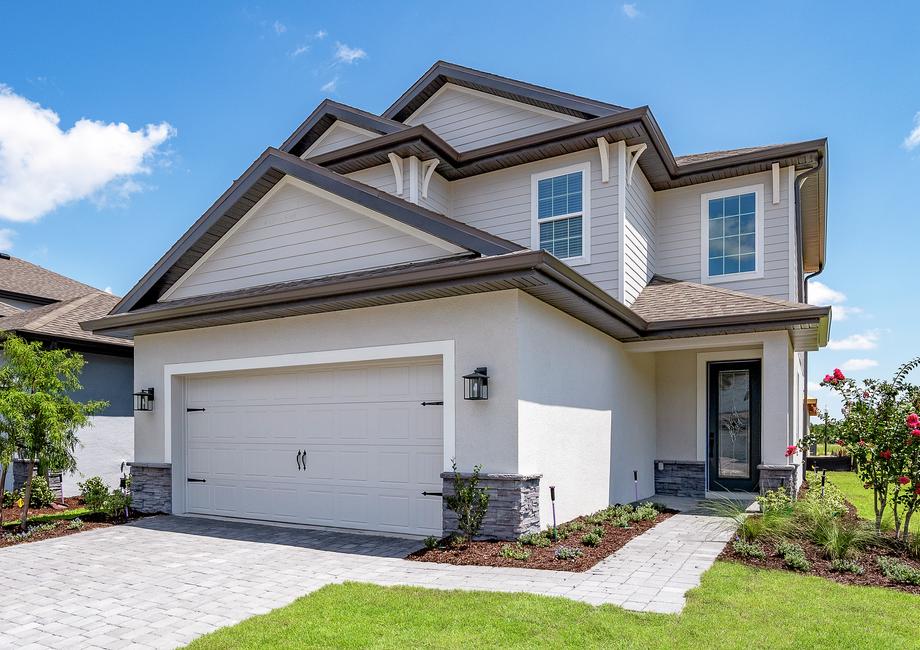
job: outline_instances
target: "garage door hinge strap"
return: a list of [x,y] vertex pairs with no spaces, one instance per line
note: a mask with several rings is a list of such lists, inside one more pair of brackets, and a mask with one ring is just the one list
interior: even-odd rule
[[423,406],[443,406],[444,402],[442,401],[424,401],[420,403]]
[[187,412],[203,412],[207,409],[203,408],[186,408]]

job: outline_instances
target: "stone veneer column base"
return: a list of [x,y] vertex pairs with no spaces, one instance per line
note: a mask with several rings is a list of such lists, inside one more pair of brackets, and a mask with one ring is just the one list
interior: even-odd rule
[[787,490],[791,498],[795,498],[797,494],[799,486],[797,481],[799,475],[798,470],[799,464],[783,465],[763,465],[758,465],[759,475],[760,476],[759,485],[760,494],[764,494],[775,489],[783,487]]
[[[480,533],[479,538],[510,540],[515,539],[525,533],[540,531],[539,487],[541,475],[500,474],[484,474],[480,475],[479,487],[487,489],[490,498],[488,508]],[[457,532],[457,518],[454,512],[449,510],[443,499],[443,529],[445,536]],[[441,476],[443,483],[443,495],[454,495],[454,472],[443,472]],[[472,475],[461,471],[460,476],[467,479]]]
[[171,513],[171,463],[153,463],[133,462],[129,464],[130,468],[132,503],[131,507],[138,512],[147,514],[162,513]]
[[[24,485],[26,481],[28,462],[22,459],[14,459],[13,466],[13,490],[20,490]],[[49,486],[52,492],[59,501],[63,500],[62,472],[49,472]],[[36,476],[38,471],[37,463],[33,463],[33,476]]]
[[654,474],[655,494],[700,498],[704,498],[706,490],[705,479],[705,461],[656,460],[654,464]]

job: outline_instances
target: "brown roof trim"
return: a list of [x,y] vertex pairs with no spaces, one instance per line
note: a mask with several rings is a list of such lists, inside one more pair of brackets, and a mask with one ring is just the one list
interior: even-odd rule
[[626,110],[624,107],[579,96],[439,60],[407,90],[383,113],[383,117],[403,122],[423,104],[435,92],[446,83],[450,83],[490,93],[498,96],[585,119],[608,115]]
[[[525,250],[498,256],[414,265],[254,288],[151,305],[132,312],[111,315],[80,324],[85,329],[114,336],[132,336],[139,331],[143,333],[227,324],[317,312],[316,304],[328,311],[420,300],[460,294],[458,287],[465,283],[477,285],[466,293],[518,288],[625,342],[650,338],[684,337],[731,331],[757,331],[801,325],[817,326],[830,313],[828,308],[818,307],[729,316],[650,323],[559,260],[544,252]],[[452,288],[454,293],[443,293]]]
[[[247,198],[247,194],[256,186],[262,187],[261,196],[286,175],[291,176],[441,239],[482,255],[496,255],[521,250],[521,246],[373,188],[273,148],[268,148],[242,175],[189,229],[128,293],[113,309],[113,313],[124,313],[139,305],[154,302],[172,282],[160,286],[156,285],[172,267],[189,252],[194,245],[208,234],[213,240],[197,256],[218,242],[222,234],[209,234],[211,230],[228,211],[235,209],[242,215],[258,201],[254,198]],[[150,295],[156,289],[157,296]]]
[[382,117],[373,114],[326,98],[284,142],[279,148],[283,151],[300,157],[321,135],[337,121],[341,121],[372,132],[383,135],[408,128],[402,123]]

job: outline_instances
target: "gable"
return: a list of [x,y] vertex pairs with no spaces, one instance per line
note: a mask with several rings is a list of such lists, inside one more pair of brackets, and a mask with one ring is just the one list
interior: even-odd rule
[[302,157],[306,159],[314,156],[344,148],[348,146],[369,140],[379,135],[362,128],[337,120],[305,151]]
[[168,291],[160,300],[174,300],[282,282],[315,278],[442,258],[470,252],[389,218],[326,193],[298,180],[287,178],[280,182]]
[[412,126],[423,124],[461,152],[570,125],[584,120],[573,116],[524,104],[453,84],[445,84],[436,92],[417,110],[406,119],[405,123]]

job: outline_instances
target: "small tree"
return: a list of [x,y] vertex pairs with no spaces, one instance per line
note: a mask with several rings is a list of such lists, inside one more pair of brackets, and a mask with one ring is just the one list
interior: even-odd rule
[[74,452],[78,443],[76,430],[89,424],[89,416],[107,406],[107,401],[77,402],[68,394],[82,389],[78,379],[85,362],[81,355],[61,349],[45,350],[39,342],[27,342],[15,336],[8,336],[3,343],[2,352],[4,364],[0,369],[0,419],[4,431],[10,432],[18,453],[27,463],[20,524],[24,530],[27,526],[34,468],[36,461],[41,472],[51,469],[71,472],[76,466]]
[[488,508],[489,496],[487,490],[478,486],[482,465],[476,465],[468,479],[463,477],[457,469],[456,461],[453,461],[454,481],[454,495],[444,495],[445,503],[449,509],[456,513],[458,520],[458,528],[466,541],[471,541],[479,531]]

